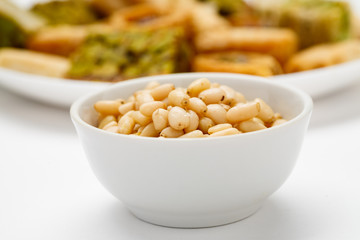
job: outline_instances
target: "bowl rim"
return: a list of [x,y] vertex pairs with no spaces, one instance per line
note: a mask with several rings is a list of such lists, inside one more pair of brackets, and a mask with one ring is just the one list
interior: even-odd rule
[[[289,125],[303,118],[312,112],[313,108],[313,101],[310,95],[297,87],[284,83],[273,82],[269,79],[262,77],[251,75],[231,73],[198,72],[196,73],[177,73],[143,77],[132,79],[128,81],[119,82],[98,91],[87,94],[79,98],[71,104],[70,111],[70,116],[72,121],[92,131],[111,136],[117,136],[120,138],[127,138],[139,141],[206,141],[212,141],[226,138],[226,139],[256,135],[260,134],[260,135]],[[193,78],[195,79],[204,77],[207,78],[208,76],[220,78],[241,78],[241,80],[254,82],[267,85],[271,85],[286,91],[289,91],[298,96],[302,100],[304,107],[300,113],[290,120],[280,125],[258,131],[248,132],[244,134],[240,134],[225,136],[220,136],[212,138],[171,138],[149,137],[144,137],[108,132],[91,125],[83,120],[80,116],[80,110],[83,105],[88,99],[105,93],[113,89],[119,88],[120,86],[125,87],[131,85],[140,85],[151,81],[168,79],[169,82],[180,77],[184,78]]]

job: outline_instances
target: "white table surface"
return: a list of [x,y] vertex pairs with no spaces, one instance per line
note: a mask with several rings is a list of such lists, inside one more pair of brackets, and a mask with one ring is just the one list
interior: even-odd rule
[[315,100],[315,106],[309,129],[304,141],[303,147],[294,171],[288,180],[266,203],[256,214],[240,222],[224,226],[204,229],[175,229],[156,226],[141,221],[128,212],[121,203],[111,195],[100,185],[91,171],[77,137],[67,109],[61,109],[39,103],[16,95],[0,88],[0,239],[72,240],[115,239],[143,240],[148,239],[164,240],[173,239],[218,239],[335,240],[360,240],[360,105],[360,82],[335,93]]

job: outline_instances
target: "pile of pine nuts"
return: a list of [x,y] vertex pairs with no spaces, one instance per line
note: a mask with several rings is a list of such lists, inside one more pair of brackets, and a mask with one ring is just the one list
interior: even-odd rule
[[150,82],[145,89],[137,91],[126,100],[122,99],[110,100],[102,100],[95,103],[94,108],[99,114],[98,123],[97,127],[110,132],[124,134],[148,137],[183,138],[193,138],[223,136],[249,132],[265,129],[286,122],[279,113],[275,113],[272,109],[266,102],[259,98],[249,101],[245,99],[244,95],[225,85],[221,85],[217,83],[211,83],[207,78],[201,78],[194,81],[186,88],[176,87],[170,83],[161,84],[157,82]]

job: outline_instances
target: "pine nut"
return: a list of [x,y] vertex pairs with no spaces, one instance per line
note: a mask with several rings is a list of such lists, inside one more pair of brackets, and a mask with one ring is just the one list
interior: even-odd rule
[[173,129],[178,130],[182,130],[190,125],[190,114],[188,113],[182,108],[175,106],[169,112],[168,116],[169,124]]
[[261,130],[266,129],[266,127],[260,119],[256,118],[251,118],[251,119],[244,121],[241,122],[236,125],[236,128],[241,131],[244,132],[249,132]]
[[189,105],[188,103],[187,108],[195,112],[200,116],[204,115],[207,110],[207,107],[205,103],[200,99],[196,97],[193,97],[189,99]]
[[187,90],[187,94],[191,97],[196,97],[200,94],[199,93],[207,89],[209,89],[211,84],[209,80],[205,78],[201,78],[194,81],[188,86]]
[[183,90],[179,89],[174,89],[176,90],[171,91],[168,96],[169,105],[181,107],[184,107],[188,105],[189,104],[189,100],[190,98]]
[[208,129],[216,124],[209,118],[207,117],[202,117],[201,119],[200,117],[199,124],[199,128],[204,134],[207,133],[208,133]]
[[204,135],[202,131],[198,130],[194,130],[194,131],[189,132],[179,137],[180,138],[195,138],[204,137]]
[[154,124],[154,128],[158,131],[161,131],[168,126],[168,111],[164,109],[157,109],[152,115],[152,119]]
[[101,114],[106,115],[115,115],[115,116],[119,115],[119,110],[117,109],[121,106],[121,102],[120,101],[110,100],[103,100],[96,102],[94,105],[95,110]]
[[216,132],[224,130],[230,128],[232,128],[232,125],[228,123],[222,123],[224,124],[219,124],[209,128],[208,131],[209,134],[212,134]]
[[206,104],[214,104],[219,103],[225,99],[225,91],[219,88],[211,88],[203,91],[199,94],[199,98]]
[[197,129],[199,124],[199,118],[197,114],[193,111],[192,110],[188,110],[188,113],[190,117],[190,121],[188,127],[187,127],[184,129],[185,133],[188,133],[193,131]]
[[272,122],[274,119],[274,112],[270,106],[261,99],[256,97],[255,102],[258,102],[260,105],[260,111],[258,115],[256,116],[265,122]]
[[160,101],[151,101],[153,102],[148,102],[141,105],[139,110],[142,114],[146,116],[151,117],[154,111],[160,108],[166,109],[165,108],[165,103],[164,103]]
[[175,89],[175,86],[172,84],[163,84],[159,86],[152,89],[151,89],[150,93],[154,99],[154,100],[159,101],[160,101],[166,98],[171,91]]
[[210,137],[214,137],[223,136],[233,135],[241,133],[238,129],[234,128],[230,128],[226,129],[216,132],[212,134],[210,134]]
[[170,127],[167,127],[161,131],[160,136],[160,137],[171,138],[176,138],[182,136],[184,134],[182,130],[176,130]]
[[257,102],[249,102],[245,104],[238,104],[230,109],[229,110],[226,114],[227,120],[231,123],[235,123],[247,120],[257,116],[260,111],[260,104]]
[[227,113],[225,109],[219,104],[211,104],[207,106],[207,110],[205,116],[213,120],[215,124],[217,124],[226,123],[227,121],[226,115]]

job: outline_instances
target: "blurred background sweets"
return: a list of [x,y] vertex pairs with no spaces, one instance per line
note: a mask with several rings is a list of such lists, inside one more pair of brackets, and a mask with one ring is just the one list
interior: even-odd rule
[[271,26],[290,28],[296,32],[299,38],[299,45],[301,49],[322,43],[334,42],[344,40],[349,38],[351,33],[351,23],[352,17],[349,4],[345,2],[339,1],[304,0],[293,0],[289,1],[285,1],[276,7],[259,4],[259,1],[255,1],[261,12],[261,24]]
[[[348,3],[341,1],[313,0],[280,0],[276,1],[256,0],[245,1],[239,0],[79,0],[51,1],[35,4],[28,9],[19,8],[9,0],[0,0],[0,66],[15,70],[50,76],[83,80],[114,82],[144,76],[182,72],[199,71],[213,71],[243,73],[262,76],[270,76],[325,67],[359,58],[358,22]],[[37,65],[32,64],[33,59],[37,59]],[[21,60],[22,66],[16,64]],[[61,69],[56,68],[61,65]]]
[[155,31],[137,30],[123,30],[116,33],[91,35],[85,41],[74,53],[71,57],[72,66],[68,73],[69,77],[74,78],[101,79],[113,81],[151,75],[166,74],[177,72],[184,72],[189,71],[189,63],[190,55],[183,31],[179,28],[168,28]]

